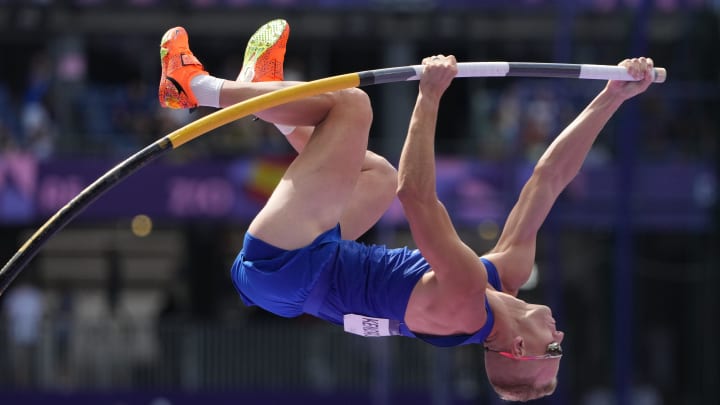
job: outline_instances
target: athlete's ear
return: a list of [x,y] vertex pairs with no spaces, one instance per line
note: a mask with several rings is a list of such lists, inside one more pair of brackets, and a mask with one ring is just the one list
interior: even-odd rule
[[513,339],[511,352],[514,357],[521,357],[525,355],[524,341],[522,337],[521,336],[517,336]]

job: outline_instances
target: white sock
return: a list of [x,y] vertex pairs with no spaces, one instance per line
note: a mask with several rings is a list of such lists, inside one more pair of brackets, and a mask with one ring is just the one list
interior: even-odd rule
[[205,106],[219,108],[220,106],[220,93],[224,80],[208,75],[199,74],[192,78],[190,85],[193,92],[200,106]]
[[292,126],[280,124],[274,123],[276,124],[274,124],[281,133],[286,136],[293,132],[296,128],[295,126]]
[[[200,106],[205,106],[219,108],[220,93],[224,80],[208,75],[197,75],[191,79],[191,88]],[[297,128],[294,126],[279,124],[274,124],[281,133],[286,136],[293,132]]]

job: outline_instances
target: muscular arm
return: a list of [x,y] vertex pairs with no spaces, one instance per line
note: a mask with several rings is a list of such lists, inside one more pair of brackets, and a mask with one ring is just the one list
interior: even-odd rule
[[604,126],[625,100],[645,90],[652,81],[652,59],[642,59],[622,62],[633,76],[641,80],[637,82],[609,82],[605,88],[551,144],[539,160],[530,178],[523,188],[516,204],[511,211],[497,245],[486,257],[497,265],[501,274],[503,285],[508,292],[515,293],[529,278],[535,257],[535,246],[537,233],[559,195],[579,171],[595,140]]
[[484,291],[486,284],[486,275],[475,253],[461,241],[443,204],[438,200],[436,192],[435,159],[434,150],[435,130],[440,98],[457,72],[455,57],[449,57],[443,61],[444,65],[439,62],[426,64],[420,83],[420,89],[411,119],[407,136],[400,158],[398,196],[401,202],[410,226],[413,238],[421,252],[433,269],[438,282],[449,295],[466,296],[469,289]]

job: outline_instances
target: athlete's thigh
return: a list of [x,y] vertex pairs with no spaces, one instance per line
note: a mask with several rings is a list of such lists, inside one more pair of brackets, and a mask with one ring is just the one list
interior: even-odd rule
[[397,169],[384,158],[370,151],[366,151],[364,162],[352,196],[345,207],[340,222],[343,239],[355,240],[368,231],[382,216],[388,209],[395,198],[397,187]]
[[315,128],[314,132],[304,149],[289,167],[263,209],[250,225],[249,232],[256,237],[275,246],[285,249],[294,249],[308,245],[321,233],[337,225],[356,185],[365,156],[371,117],[367,96],[362,93],[350,95],[329,112],[327,118]]

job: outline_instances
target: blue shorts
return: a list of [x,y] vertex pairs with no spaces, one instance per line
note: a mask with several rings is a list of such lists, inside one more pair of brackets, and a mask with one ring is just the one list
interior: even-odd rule
[[303,305],[324,270],[334,262],[340,238],[339,226],[320,234],[310,245],[303,248],[289,251],[271,245],[247,233],[244,238],[243,248],[234,262],[232,269],[232,279],[244,303],[249,306],[256,305],[283,317],[296,317],[303,313]]
[[246,233],[243,248],[232,267],[232,279],[246,305],[256,305],[268,311],[283,317],[293,317],[308,313],[336,324],[342,324],[344,314],[354,313],[391,319],[403,320],[410,295],[417,282],[430,267],[419,251],[406,248],[390,249],[380,245],[367,245],[354,241],[342,240],[339,226],[320,234],[309,246],[289,251],[275,247]]

